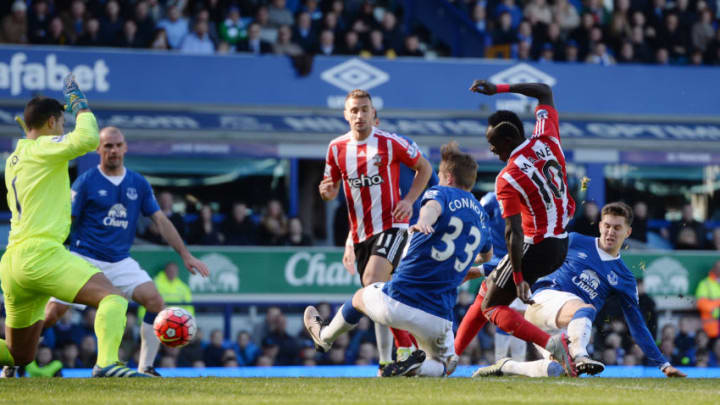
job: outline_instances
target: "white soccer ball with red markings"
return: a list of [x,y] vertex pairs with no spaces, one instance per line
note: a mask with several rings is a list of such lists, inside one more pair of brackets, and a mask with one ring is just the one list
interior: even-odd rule
[[194,337],[197,329],[195,321],[191,314],[187,310],[177,307],[169,307],[160,312],[156,317],[153,324],[154,331],[159,340],[168,347],[181,347],[190,343]]

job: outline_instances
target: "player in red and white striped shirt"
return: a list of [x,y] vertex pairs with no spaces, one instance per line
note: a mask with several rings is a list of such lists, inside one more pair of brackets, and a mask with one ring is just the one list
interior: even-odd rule
[[514,336],[534,343],[550,351],[570,375],[575,375],[565,335],[551,336],[527,321],[509,306],[516,297],[530,304],[530,286],[539,278],[551,273],[564,262],[568,248],[566,227],[575,210],[575,203],[568,191],[565,161],[559,133],[558,114],[554,108],[552,92],[549,86],[540,83],[506,84],[495,85],[484,80],[476,80],[470,88],[473,92],[491,95],[501,92],[511,92],[537,98],[539,103],[535,111],[536,125],[530,140],[525,138],[522,122],[514,112],[498,111],[489,117],[486,135],[490,148],[506,165],[496,178],[496,194],[506,225],[505,235],[508,252],[485,281],[484,286],[463,320],[459,329],[463,331],[476,331],[487,319]]
[[[388,281],[393,270],[398,263],[407,240],[406,231],[414,202],[423,191],[433,171],[428,161],[422,157],[416,147],[397,135],[374,128],[376,114],[369,93],[362,90],[352,90],[346,97],[344,115],[351,127],[348,133],[332,140],[328,148],[324,178],[319,187],[320,196],[326,201],[336,198],[342,181],[347,203],[358,272],[363,286]],[[399,177],[400,163],[416,171],[412,186],[404,198],[400,198]],[[384,339],[386,329],[379,328],[375,325],[381,364],[390,362],[391,342],[388,351],[382,349],[389,346]],[[398,348],[411,346],[411,339],[407,332],[393,330]]]

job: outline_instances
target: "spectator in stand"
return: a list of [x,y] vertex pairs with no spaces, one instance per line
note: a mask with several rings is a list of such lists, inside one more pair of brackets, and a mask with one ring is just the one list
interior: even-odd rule
[[593,201],[586,201],[583,205],[582,215],[575,219],[575,220],[569,228],[570,231],[579,233],[590,236],[599,237],[599,219],[600,211],[597,204]]
[[141,48],[146,46],[142,39],[138,36],[136,23],[132,20],[127,20],[124,25],[122,33],[118,37],[115,43],[115,45],[119,47],[132,48]]
[[241,41],[247,38],[247,27],[240,17],[240,8],[234,4],[228,10],[228,16],[220,25],[220,38],[234,48]]
[[344,30],[340,27],[337,16],[334,12],[331,11],[325,14],[320,25],[322,30],[331,30],[334,34],[336,38],[342,38],[344,34]]
[[70,10],[65,11],[60,14],[62,20],[68,37],[70,38],[73,43],[77,42],[79,38],[83,36],[85,28],[86,10],[86,6],[84,0],[73,0],[70,6]]
[[95,336],[87,335],[82,338],[80,346],[79,358],[84,368],[92,368],[96,364],[97,356],[97,344]]
[[545,43],[543,46],[538,62],[545,63],[549,62],[553,62],[555,59],[554,53],[555,54],[553,46],[551,43]]
[[238,361],[241,365],[250,366],[254,365],[260,353],[260,348],[256,344],[252,342],[250,334],[246,331],[242,331],[238,333],[234,347],[236,352]]
[[689,65],[694,66],[699,66],[704,64],[704,61],[703,52],[698,49],[693,49],[691,53],[689,64]]
[[313,244],[311,238],[304,232],[302,223],[300,219],[296,217],[289,219],[289,230],[288,235],[285,242],[285,245],[290,246],[310,246]]
[[322,10],[320,9],[318,0],[305,0],[300,2],[304,3],[300,10],[307,12],[311,16],[311,20],[315,23],[322,21],[324,16]]
[[404,40],[400,28],[397,23],[397,19],[394,13],[386,11],[382,17],[381,28],[386,48],[395,50],[396,52],[402,49]]
[[188,20],[182,16],[180,8],[176,4],[172,3],[167,7],[167,17],[158,22],[157,27],[165,30],[168,44],[173,49],[178,49],[186,35],[189,33],[189,27]]
[[94,18],[90,18],[85,22],[86,27],[83,36],[79,38],[79,39],[76,45],[81,46],[85,46],[98,47],[103,45],[100,36],[100,24],[98,19]]
[[502,13],[507,13],[510,15],[511,19],[510,23],[512,28],[516,28],[520,23],[523,17],[523,12],[521,8],[516,5],[514,0],[502,0],[500,4],[495,7],[495,18],[502,17]]
[[243,202],[235,202],[233,205],[231,215],[228,216],[223,225],[223,232],[225,236],[227,245],[251,245],[256,244],[256,239],[257,227],[248,214],[247,205]]
[[72,43],[69,37],[65,34],[64,26],[62,20],[58,17],[54,17],[50,20],[47,40],[46,44],[51,45],[71,45]]
[[53,354],[50,348],[46,346],[40,346],[37,351],[36,360],[26,366],[26,372],[29,377],[62,377],[62,362],[53,359]]
[[396,52],[393,48],[388,48],[385,43],[382,30],[377,29],[373,29],[370,33],[370,39],[368,45],[362,54],[368,56],[384,56],[389,58],[393,58],[396,56]]
[[293,41],[301,46],[306,53],[311,53],[314,51],[316,42],[316,33],[312,26],[311,16],[306,12],[302,12],[297,15],[297,20],[293,32]]
[[472,9],[471,18],[474,25],[477,31],[484,37],[486,37],[489,29],[487,19],[487,12],[485,7],[485,3],[478,1]]
[[609,16],[608,10],[605,7],[603,0],[586,0],[582,3],[584,4],[583,13],[590,13],[593,17],[594,23],[598,25],[603,25],[608,22]]
[[517,31],[513,28],[512,21],[512,17],[510,12],[506,11],[501,13],[499,17],[499,25],[492,33],[492,45],[509,45],[513,44],[517,42]]
[[124,21],[120,14],[120,6],[116,0],[109,0],[105,6],[105,13],[100,19],[100,33],[101,41],[107,46],[113,45],[123,29]]
[[344,36],[344,41],[342,46],[339,50],[338,53],[342,55],[359,55],[362,50],[362,46],[359,41],[359,37],[357,32],[351,30],[346,32]]
[[[672,221],[670,225],[670,239],[677,249],[679,245],[686,249],[701,249],[705,247],[705,240],[706,230],[702,222],[695,220],[692,205],[688,203],[684,205],[681,210],[681,219],[676,221]],[[689,229],[683,235],[683,229]],[[683,237],[681,241],[681,236]]]
[[[43,44],[47,42],[49,21],[51,17],[48,5],[46,0],[37,0],[32,3],[32,10],[28,17],[28,25],[27,30],[29,42],[33,44]],[[16,3],[25,5],[23,1],[16,1]]]
[[268,9],[266,6],[262,6],[257,9],[254,22],[260,25],[260,38],[265,41],[271,44],[275,42],[277,38],[277,28],[269,23],[269,18]]
[[134,15],[133,19],[137,26],[137,31],[138,41],[144,45],[142,46],[148,46],[148,45],[152,39],[155,28],[155,22],[149,12],[149,9],[147,1],[138,1],[135,6]]
[[292,32],[290,26],[286,25],[282,25],[278,30],[278,35],[277,42],[273,45],[274,53],[293,57],[301,55],[304,53],[303,49],[297,44],[292,41]]
[[569,33],[580,25],[580,18],[576,8],[567,0],[556,0],[554,5],[552,8],[552,15],[554,16],[554,20],[559,26],[563,33]]
[[713,26],[713,22],[712,11],[709,9],[705,9],[701,12],[699,21],[694,23],[691,30],[692,46],[699,51],[704,52],[708,49],[708,46],[715,36],[715,30]]
[[[533,42],[533,36],[532,27],[531,23],[527,20],[523,20],[518,27],[517,32],[517,41],[515,42],[521,43],[526,42],[529,49],[532,48]],[[536,46],[540,46],[539,43],[536,43]]]
[[632,233],[630,238],[647,244],[647,240],[648,213],[648,209],[647,204],[643,201],[638,201],[633,205],[634,218],[632,226]]
[[517,53],[516,58],[520,61],[524,61],[528,62],[531,61],[531,43],[526,41],[520,41],[517,46]]
[[619,51],[621,48],[625,39],[630,37],[631,33],[631,28],[626,14],[619,12],[615,12],[612,16],[609,26],[604,36],[606,38],[607,44],[610,49]]
[[677,15],[678,20],[679,28],[685,32],[687,32],[691,29],[693,22],[699,18],[695,14],[689,7],[689,0],[675,0],[674,8],[672,10],[673,14]]
[[418,36],[414,34],[411,34],[406,37],[404,42],[404,46],[401,51],[399,55],[403,56],[424,57],[424,53],[420,48],[420,42]]
[[222,331],[218,329],[214,329],[210,335],[210,342],[204,350],[204,362],[207,367],[222,367],[222,357],[225,351],[223,344],[223,338]]
[[540,23],[545,25],[549,25],[552,21],[552,12],[550,7],[545,0],[530,0],[529,4],[525,5],[524,14],[525,18],[532,22],[533,25]]
[[567,43],[565,47],[564,56],[564,62],[575,63],[579,61],[579,50],[576,41],[571,39]]
[[168,191],[163,191],[158,194],[158,203],[162,211],[171,222],[182,238],[186,235],[187,231],[185,222],[181,213],[175,211],[173,207],[174,203],[174,198],[172,194]]
[[61,357],[61,361],[63,365],[63,368],[70,369],[79,368],[83,368],[83,365],[79,358],[79,349],[77,344],[73,342],[69,342],[62,347]]
[[281,204],[278,200],[273,199],[268,202],[265,214],[261,221],[261,231],[262,239],[266,245],[281,245],[288,233],[288,221]]
[[684,63],[688,60],[690,43],[687,31],[682,29],[679,24],[679,20],[677,14],[671,13],[665,17],[665,23],[663,27],[659,32],[658,41],[666,46],[670,54],[670,59],[676,63]]
[[553,50],[553,58],[547,60],[561,60],[565,57],[563,56],[562,51],[564,47],[564,43],[560,27],[557,23],[551,23],[547,28],[547,32],[545,38],[543,46],[543,50],[545,50],[546,46],[545,44],[550,44]]
[[286,331],[287,321],[284,314],[281,312],[269,320],[268,325],[268,333],[263,340],[263,346],[268,347],[277,347],[277,354],[274,359],[276,365],[293,365],[297,363],[300,350],[297,340]]
[[212,207],[205,203],[201,208],[199,218],[191,224],[188,239],[189,244],[210,246],[223,244],[224,239],[224,235],[219,231],[218,226],[214,223],[213,218],[214,213]]
[[703,329],[710,339],[718,339],[720,336],[720,259],[713,266],[709,272],[708,277],[700,281],[696,290],[695,294],[697,301],[697,305],[702,322]]
[[599,42],[595,44],[595,45],[592,53],[587,57],[586,62],[592,64],[596,64],[604,66],[608,66],[616,64],[614,57],[608,52],[606,44]]
[[208,55],[213,54],[215,50],[215,46],[208,32],[208,23],[204,20],[199,20],[194,23],[193,31],[186,35],[182,42],[180,49],[181,52],[187,54]]
[[204,341],[203,337],[204,331],[200,328],[198,328],[194,339],[187,345],[182,348],[181,349],[178,356],[178,364],[182,367],[195,367],[200,364],[205,368],[204,357]]
[[207,33],[209,37],[213,44],[217,44],[220,40],[219,35],[217,29],[217,24],[210,19],[210,15],[209,11],[205,8],[200,8],[198,12],[196,13],[195,18],[192,23],[193,27],[197,22],[202,21],[207,24]]
[[679,326],[679,332],[675,337],[674,342],[678,355],[682,359],[680,364],[689,365],[691,352],[695,344],[696,331],[693,324],[693,320],[686,316],[685,316],[680,319]]
[[633,47],[634,54],[637,60],[644,63],[648,63],[653,60],[653,53],[647,42],[646,42],[644,30],[641,26],[636,25],[632,29],[631,40]]
[[335,39],[333,31],[329,30],[323,30],[320,35],[320,39],[316,49],[314,53],[317,55],[328,56],[339,54],[339,50],[335,46]]
[[718,227],[712,230],[712,237],[709,245],[709,249],[713,250],[720,251],[720,227]]
[[655,301],[653,299],[645,290],[644,285],[644,280],[641,278],[637,280],[637,286],[639,307],[649,331],[653,337],[657,336],[658,318]]
[[249,25],[247,39],[240,41],[237,46],[237,52],[248,52],[257,55],[261,55],[268,54],[273,52],[273,48],[272,44],[266,41],[261,38],[261,29],[260,24],[254,22]]
[[28,29],[27,6],[20,0],[16,0],[11,7],[11,13],[3,17],[0,26],[0,43],[5,43],[24,44],[28,43]]
[[291,12],[286,6],[286,0],[271,0],[270,6],[268,8],[268,22],[271,27],[279,28],[282,25],[293,25],[293,17]]
[[579,59],[584,59],[590,51],[590,40],[591,32],[595,25],[595,20],[593,15],[588,12],[583,12],[581,19],[581,25],[570,33],[570,38],[576,42],[578,49],[578,55]]
[[[166,31],[161,28],[156,30],[153,38],[150,44],[150,48],[156,50],[170,50],[170,45],[169,45]],[[185,232],[185,225],[182,226],[183,231],[176,227],[181,234],[181,237]]]

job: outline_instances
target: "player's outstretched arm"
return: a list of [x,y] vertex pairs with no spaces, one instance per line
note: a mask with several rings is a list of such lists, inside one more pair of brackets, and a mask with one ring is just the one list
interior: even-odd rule
[[420,211],[417,223],[410,227],[408,231],[411,233],[416,232],[420,232],[424,234],[430,234],[434,232],[433,226],[442,213],[442,207],[438,201],[432,200],[428,200],[422,207]]
[[342,261],[344,266],[350,275],[354,275],[356,272],[355,264],[356,258],[354,250],[354,246],[351,232],[349,232],[346,241]]
[[484,80],[475,80],[470,87],[470,91],[488,95],[492,95],[503,92],[508,92],[521,94],[530,97],[536,98],[540,104],[547,105],[554,107],[554,104],[552,90],[549,86],[543,83],[522,83],[507,85],[497,85]]
[[176,229],[172,223],[162,211],[157,211],[152,215],[152,219],[162,236],[168,243],[181,257],[185,266],[191,274],[199,274],[204,277],[209,276],[209,271],[207,265],[193,256],[189,251],[185,245]]

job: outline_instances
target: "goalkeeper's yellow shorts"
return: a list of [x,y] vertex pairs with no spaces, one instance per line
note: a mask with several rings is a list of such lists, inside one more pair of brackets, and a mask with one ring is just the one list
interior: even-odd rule
[[12,328],[19,329],[31,326],[44,318],[44,312],[47,301],[52,296],[67,302],[73,302],[77,294],[93,275],[100,272],[96,267],[77,256],[72,254],[62,245],[54,241],[43,239],[34,239],[9,247],[0,260],[0,281],[4,296],[6,315],[6,325]]

